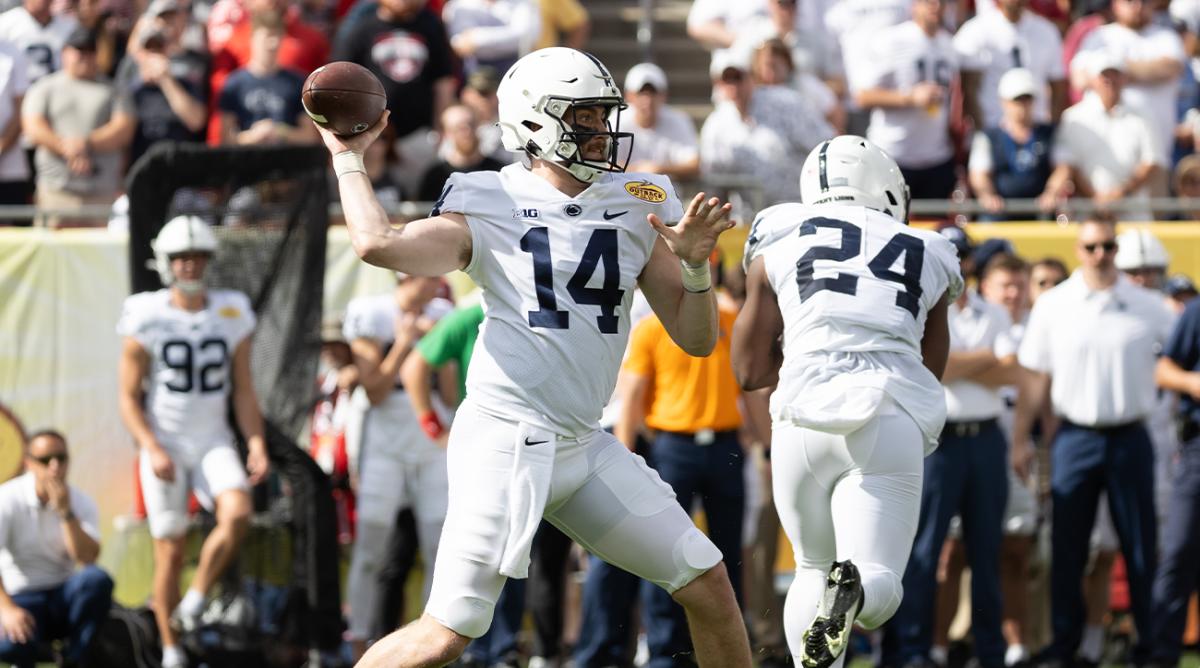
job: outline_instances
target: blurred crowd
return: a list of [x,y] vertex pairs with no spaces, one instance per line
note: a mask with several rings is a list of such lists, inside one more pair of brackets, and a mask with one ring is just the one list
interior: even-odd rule
[[[620,118],[621,129],[635,132],[628,169],[666,173],[679,181],[720,187],[745,206],[742,218],[767,205],[796,198],[798,167],[812,146],[838,133],[863,134],[900,163],[915,199],[978,199],[981,220],[1046,219],[1071,211],[1071,198],[1086,198],[1098,208],[1112,207],[1122,220],[1192,219],[1193,212],[1153,211],[1148,198],[1200,195],[1200,159],[1192,157],[1200,124],[1200,6],[1189,0],[986,0],[804,0],[696,1],[685,23],[690,37],[712,53],[707,75],[694,63],[640,64],[620,73],[629,108]],[[588,11],[576,0],[359,0],[150,0],[26,0],[0,14],[0,204],[34,203],[49,209],[111,204],[123,191],[123,175],[151,145],[163,141],[256,146],[317,141],[299,100],[303,78],[326,61],[349,59],[377,74],[388,96],[392,125],[369,162],[376,185],[390,201],[433,201],[445,174],[512,161],[499,145],[495,91],[499,78],[517,57],[543,46],[589,47]],[[711,80],[711,99],[677,108],[668,103],[671,78]],[[1026,200],[1027,207],[1009,211],[1010,200]]]

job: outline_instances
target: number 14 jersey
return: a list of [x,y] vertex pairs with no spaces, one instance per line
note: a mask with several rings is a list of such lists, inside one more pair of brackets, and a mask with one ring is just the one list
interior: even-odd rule
[[519,163],[495,172],[456,173],[448,180],[434,213],[455,212],[465,215],[472,236],[473,254],[465,270],[481,288],[485,317],[467,375],[468,396],[485,412],[545,428],[561,435],[579,435],[597,428],[601,411],[612,393],[630,329],[629,312],[637,280],[649,260],[657,235],[645,219],[650,212],[669,223],[678,222],[683,212],[669,179],[658,174],[606,173],[576,197],[569,197]]
[[746,244],[746,265],[761,256],[784,321],[783,354],[779,388],[772,398],[772,410],[776,418],[833,431],[851,430],[873,415],[885,393],[916,418],[926,436],[935,440],[945,417],[944,397],[939,382],[922,364],[921,344],[928,312],[946,294],[953,300],[963,289],[956,251],[947,239],[936,233],[902,225],[887,215],[861,206],[809,206],[785,203],[763,210],[755,221]]

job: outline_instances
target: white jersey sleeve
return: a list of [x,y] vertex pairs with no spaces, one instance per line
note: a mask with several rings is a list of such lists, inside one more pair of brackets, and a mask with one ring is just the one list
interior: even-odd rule
[[497,172],[458,173],[449,178],[437,211],[462,213],[471,231],[473,252],[466,271],[481,288],[485,319],[468,373],[468,394],[483,410],[511,419],[529,422],[563,435],[580,433],[596,427],[602,408],[611,395],[629,332],[629,311],[638,278],[648,262],[657,237],[645,218],[652,212],[670,224],[682,218],[682,208],[667,177],[647,174],[605,174],[576,198],[565,195],[518,163]]

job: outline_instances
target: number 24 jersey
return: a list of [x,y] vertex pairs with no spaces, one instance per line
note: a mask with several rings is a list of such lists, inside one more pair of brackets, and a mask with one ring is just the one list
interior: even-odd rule
[[683,212],[668,177],[631,173],[606,173],[579,195],[571,198],[518,162],[497,172],[456,173],[448,180],[434,213],[453,212],[465,215],[472,236],[473,254],[465,270],[481,288],[485,317],[467,375],[468,396],[483,410],[507,419],[527,422],[562,435],[578,435],[596,428],[602,409],[611,396],[630,330],[629,311],[637,281],[648,261],[658,235],[645,219],[652,212],[668,223],[678,222]]
[[917,420],[926,436],[935,439],[945,415],[944,397],[939,382],[922,364],[921,343],[929,310],[945,295],[954,299],[963,286],[955,248],[941,235],[901,224],[885,214],[859,206],[810,206],[784,203],[762,211],[754,223],[747,241],[746,264],[761,256],[784,321],[783,354],[779,388],[771,403],[776,417],[790,418],[807,426],[852,428],[877,410],[881,392],[890,395]]
[[249,300],[243,293],[231,290],[208,290],[205,308],[194,313],[172,306],[170,289],[134,294],[125,299],[117,333],[134,339],[149,353],[150,365],[146,382],[145,413],[157,438],[169,447],[205,448],[233,442],[233,435],[226,417],[229,394],[232,388],[232,360],[238,345],[253,332],[256,322]]

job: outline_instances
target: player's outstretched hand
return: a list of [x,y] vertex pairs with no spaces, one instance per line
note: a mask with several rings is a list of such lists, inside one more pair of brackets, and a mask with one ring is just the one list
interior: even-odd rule
[[374,142],[387,126],[390,112],[385,109],[379,120],[368,129],[359,134],[351,136],[341,136],[314,123],[325,145],[332,155],[347,151],[351,151],[362,154]]
[[654,213],[648,214],[647,219],[649,223],[663,239],[673,253],[689,264],[696,265],[707,262],[721,233],[733,227],[734,223],[728,219],[732,206],[728,203],[722,204],[718,198],[714,197],[705,200],[705,192],[700,192],[691,200],[678,224],[673,226],[668,226]]

